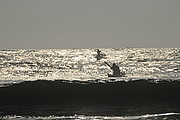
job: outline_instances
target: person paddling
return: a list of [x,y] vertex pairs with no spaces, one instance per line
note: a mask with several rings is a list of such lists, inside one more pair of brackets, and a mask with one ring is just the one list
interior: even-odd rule
[[97,56],[98,54],[100,57],[101,53],[101,52],[98,48],[97,52]]
[[97,60],[99,60],[103,58],[104,58],[105,54],[101,54],[103,53],[98,49],[97,51],[97,55],[95,56]]
[[122,71],[121,73],[119,67],[115,64],[117,63],[113,63],[112,67],[111,64],[110,66],[107,62],[103,62],[105,63],[113,70],[113,74],[112,75],[108,74],[109,77],[118,77],[123,76],[123,75]]

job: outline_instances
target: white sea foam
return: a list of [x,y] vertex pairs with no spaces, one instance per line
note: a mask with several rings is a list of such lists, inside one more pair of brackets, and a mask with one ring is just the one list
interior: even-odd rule
[[159,119],[164,120],[162,119],[174,120],[174,119],[178,120],[179,116],[180,118],[180,113],[164,113],[160,114],[150,114],[135,116],[88,116],[82,115],[66,116],[56,116],[52,115],[52,116],[43,117],[37,116],[39,117],[31,116],[33,117],[27,116],[6,116],[0,118],[3,120],[25,120],[23,119],[30,120],[148,120],[146,119],[150,120],[154,120]]

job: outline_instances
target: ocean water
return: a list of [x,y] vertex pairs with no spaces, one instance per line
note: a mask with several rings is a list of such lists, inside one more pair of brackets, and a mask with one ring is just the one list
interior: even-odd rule
[[[103,56],[97,60],[97,49],[28,49],[22,50],[18,49],[6,50],[0,50],[0,113],[1,119],[19,120],[24,119],[34,120],[39,119],[65,119],[69,120],[73,119],[106,120],[131,120],[129,119],[140,120],[148,119],[150,120],[173,119],[180,119],[180,97],[179,93],[180,87],[180,48],[121,48],[117,49],[101,49]],[[108,62],[109,64],[116,63],[120,68],[120,70],[126,73],[126,77],[108,77],[107,74],[112,73],[111,69],[103,62]]]

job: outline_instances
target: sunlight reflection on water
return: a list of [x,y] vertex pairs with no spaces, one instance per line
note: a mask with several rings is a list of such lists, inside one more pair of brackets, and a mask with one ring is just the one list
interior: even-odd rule
[[58,79],[73,80],[77,80],[102,79],[107,78],[107,73],[113,72],[109,68],[104,62],[105,60],[111,64],[115,62],[119,65],[121,70],[126,72],[126,79],[139,78],[144,78],[167,79],[171,79],[176,80],[180,78],[179,74],[180,70],[180,48],[121,48],[119,49],[100,49],[106,56],[100,60],[95,59],[96,53],[96,49],[52,49],[30,50],[1,50],[0,63],[0,77],[1,83],[6,83],[9,79],[11,82],[21,80],[35,80],[39,79],[52,80]]

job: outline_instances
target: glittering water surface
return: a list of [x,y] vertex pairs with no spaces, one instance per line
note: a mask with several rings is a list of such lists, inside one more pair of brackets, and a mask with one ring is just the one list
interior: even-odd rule
[[180,48],[122,48],[120,49],[100,49],[106,56],[98,61],[96,58],[96,49],[51,49],[29,50],[0,50],[0,85],[6,84],[17,83],[24,81],[41,79],[48,80],[55,80],[59,79],[70,80],[88,80],[103,79],[107,79],[107,74],[112,72],[109,68],[104,62],[105,60],[111,64],[114,62],[118,64],[121,70],[126,72],[126,78],[116,78],[119,79],[150,79],[148,78],[157,79],[166,79],[179,80],[180,76]]

